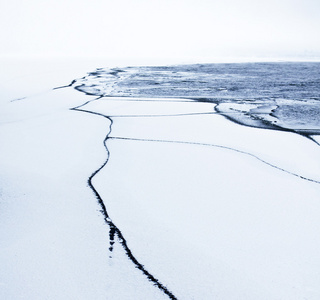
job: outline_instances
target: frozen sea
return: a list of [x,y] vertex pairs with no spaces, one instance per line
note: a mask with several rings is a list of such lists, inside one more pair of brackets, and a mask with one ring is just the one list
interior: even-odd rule
[[1,72],[0,151],[0,299],[192,299],[249,300],[264,299],[315,300],[320,298],[320,137],[320,63],[283,63],[256,63],[202,64],[162,66],[94,67],[87,65],[58,66],[39,65],[35,73],[30,66],[23,69],[23,76],[13,67]]

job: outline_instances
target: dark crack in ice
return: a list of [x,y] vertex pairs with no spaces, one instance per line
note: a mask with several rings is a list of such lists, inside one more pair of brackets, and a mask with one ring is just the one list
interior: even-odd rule
[[88,179],[88,185],[93,192],[101,208],[101,212],[107,225],[109,226],[109,244],[110,242],[109,250],[112,254],[115,241],[115,237],[117,237],[128,258],[134,265],[138,269],[146,276],[148,280],[152,282],[152,283],[172,300],[176,300],[177,299],[173,293],[154,276],[149,272],[144,265],[140,263],[136,257],[135,257],[127,243],[127,242],[121,231],[114,223],[110,217],[108,212],[104,201],[92,182],[94,177],[106,166],[109,160],[110,153],[106,144],[109,138],[109,136],[112,130],[113,120],[109,117],[99,113],[94,112],[84,109],[84,106],[93,101],[98,99],[93,99],[95,100],[88,101],[81,105],[70,109],[72,110],[92,114],[105,118],[110,122],[109,131],[103,141],[103,144],[105,148],[107,153],[107,157],[100,167],[93,172]]

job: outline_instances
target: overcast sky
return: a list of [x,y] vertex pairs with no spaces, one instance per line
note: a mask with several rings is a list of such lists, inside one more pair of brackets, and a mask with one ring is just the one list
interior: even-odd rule
[[0,55],[45,56],[97,56],[125,58],[192,58],[198,60],[228,57],[301,57],[320,56],[320,0],[314,0],[218,0],[89,0],[1,0],[0,17]]

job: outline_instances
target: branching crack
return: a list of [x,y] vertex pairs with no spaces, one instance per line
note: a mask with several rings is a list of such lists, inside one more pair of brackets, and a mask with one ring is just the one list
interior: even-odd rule
[[172,300],[176,300],[177,299],[175,295],[145,268],[143,264],[141,264],[133,254],[126,241],[121,231],[113,222],[110,217],[108,213],[104,202],[98,191],[97,191],[92,182],[93,178],[106,166],[109,160],[110,154],[106,144],[112,129],[113,120],[109,117],[98,113],[89,111],[81,108],[92,101],[99,100],[97,99],[91,100],[79,106],[69,109],[72,110],[97,115],[105,118],[110,121],[109,131],[105,138],[103,142],[105,148],[107,152],[107,158],[103,164],[96,170],[92,173],[88,179],[88,185],[93,192],[101,208],[101,212],[104,217],[105,221],[109,227],[109,242],[110,244],[109,249],[111,254],[112,252],[115,241],[115,237],[117,237],[125,252],[127,256],[137,269],[139,269],[152,283]]
[[272,164],[251,153],[233,148],[221,145],[204,143],[194,142],[181,141],[167,140],[145,139],[132,138],[126,137],[122,137],[110,136],[109,139],[120,140],[137,141],[144,142],[148,142],[169,143],[183,144],[192,145],[197,145],[209,147],[213,147],[220,148],[232,151],[252,157],[267,165],[271,167],[299,178],[308,181],[315,183],[320,184],[320,181],[314,180],[289,171]]

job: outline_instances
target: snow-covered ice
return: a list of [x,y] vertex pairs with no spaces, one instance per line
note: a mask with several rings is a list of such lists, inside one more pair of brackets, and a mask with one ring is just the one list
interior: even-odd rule
[[[320,294],[320,172],[318,136],[313,136],[313,140],[291,132],[277,131],[243,126],[232,122],[216,112],[213,104],[173,98],[159,98],[97,97],[84,94],[67,85],[83,71],[67,72],[32,73],[28,79],[33,86],[18,85],[25,78],[16,78],[7,84],[2,74],[3,91],[1,100],[0,125],[0,299],[218,299],[222,300],[277,299],[320,299]],[[47,85],[37,86],[39,76]]]

